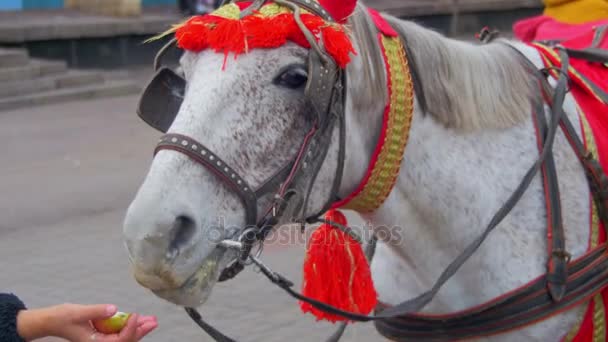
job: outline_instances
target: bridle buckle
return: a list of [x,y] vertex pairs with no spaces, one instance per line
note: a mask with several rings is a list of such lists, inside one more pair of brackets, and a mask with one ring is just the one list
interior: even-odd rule
[[556,249],[551,252],[553,257],[559,258],[563,260],[565,260],[566,263],[570,263],[572,257],[571,253],[567,252],[566,250],[560,249]]

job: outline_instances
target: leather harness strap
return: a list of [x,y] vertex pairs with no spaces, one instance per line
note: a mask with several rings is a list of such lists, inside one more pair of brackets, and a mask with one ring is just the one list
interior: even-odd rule
[[398,341],[407,340],[424,341],[449,340],[458,340],[468,338],[477,338],[502,333],[534,323],[560,313],[584,301],[605,287],[608,280],[608,257],[605,253],[606,246],[604,244],[570,265],[568,272],[568,279],[566,292],[561,301],[555,302],[548,293],[546,285],[548,280],[545,275],[517,290],[502,296],[489,303],[465,311],[450,315],[405,315],[375,322],[377,328],[384,336]]
[[212,171],[225,183],[229,185],[242,201],[245,207],[246,219],[248,223],[255,222],[257,218],[256,192],[243,178],[218,156],[202,144],[195,140],[184,135],[178,134],[165,134],[160,140],[155,150],[155,154],[162,150],[171,150],[183,153],[200,164],[204,165],[208,169]]
[[[558,301],[562,299],[565,294],[567,277],[567,264],[570,260],[569,254],[565,250],[565,240],[562,216],[561,213],[561,202],[559,196],[559,187],[557,177],[557,173],[554,159],[551,153],[547,158],[541,170],[547,215],[547,239],[548,255],[547,276],[549,292],[554,300]],[[544,107],[542,102],[538,101],[533,110],[533,120],[536,133],[539,151],[542,147],[547,138],[547,125],[544,113]]]

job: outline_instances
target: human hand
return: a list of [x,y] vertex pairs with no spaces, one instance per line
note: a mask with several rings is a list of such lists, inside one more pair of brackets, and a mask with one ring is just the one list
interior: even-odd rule
[[118,311],[115,305],[89,305],[64,304],[46,308],[20,311],[17,321],[19,334],[27,341],[47,336],[53,336],[63,338],[73,342],[97,341],[102,342],[137,342],[157,327],[158,324],[154,316],[140,316],[133,313],[129,318],[126,325],[119,334],[112,334],[108,335],[96,332],[91,323],[92,320],[102,320],[113,316]]

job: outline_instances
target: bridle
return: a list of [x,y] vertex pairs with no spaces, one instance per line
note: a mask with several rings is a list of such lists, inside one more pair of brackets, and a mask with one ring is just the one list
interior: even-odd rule
[[[331,22],[329,14],[314,1],[299,0],[291,1],[276,0],[276,3],[291,8],[294,12],[297,23],[311,45],[308,61],[308,82],[305,89],[305,98],[312,111],[314,122],[304,139],[295,158],[256,188],[252,187],[231,167],[215,153],[193,138],[180,134],[170,133],[162,136],[155,150],[155,154],[163,150],[170,150],[182,153],[211,171],[239,197],[245,208],[245,223],[247,227],[236,242],[242,245],[238,259],[224,270],[220,277],[221,282],[232,278],[242,271],[255,243],[264,240],[278,221],[290,200],[296,195],[301,196],[301,216],[299,220],[302,224],[313,221],[328,208],[335,199],[331,198],[319,214],[306,216],[307,207],[313,185],[328,152],[328,147],[336,122],[341,126],[339,161],[331,193],[336,193],[341,181],[344,158],[344,77],[343,72],[317,43],[314,37],[300,20],[300,6]],[[165,115],[149,115],[164,106],[158,106],[154,96],[172,86],[177,88],[182,94],[185,87],[185,80],[167,68],[160,68],[162,52],[155,61],[158,72],[155,78],[163,79],[163,82],[151,82],[150,86],[144,91],[138,112],[141,118],[152,126],[163,132],[167,131],[173,120]],[[274,195],[272,202],[258,220],[258,199],[270,194]],[[179,98],[173,97],[164,103],[175,113],[179,107]],[[250,6],[261,6],[265,1],[258,1]],[[233,246],[229,240],[224,243]],[[171,41],[167,47],[175,43]]]
[[[276,0],[275,3],[289,8],[293,11],[296,22],[311,46],[308,58],[308,80],[305,90],[306,103],[311,109],[314,124],[306,134],[295,158],[256,188],[252,187],[231,167],[202,143],[185,135],[167,132],[179,110],[186,86],[186,81],[170,69],[162,66],[162,58],[168,49],[175,45],[175,40],[170,41],[158,53],[154,63],[157,73],[142,94],[138,108],[138,115],[151,126],[164,133],[157,145],[154,154],[164,150],[176,151],[184,154],[213,173],[239,197],[245,209],[246,227],[237,238],[233,237],[221,242],[220,246],[238,249],[239,255],[237,259],[222,271],[218,281],[225,281],[233,278],[242,271],[250,258],[255,243],[262,242],[272,230],[285,210],[289,201],[299,197],[298,209],[301,214],[298,220],[302,225],[318,221],[321,216],[337,198],[330,198],[318,213],[307,215],[308,203],[315,181],[327,154],[335,126],[339,126],[339,147],[337,168],[330,194],[337,194],[340,185],[344,166],[345,126],[344,118],[345,84],[344,73],[317,42],[313,35],[303,23],[300,17],[301,7],[329,22],[334,22],[331,16],[317,2],[308,0]],[[258,199],[273,194],[271,205],[258,217]],[[266,2],[257,0],[243,12],[242,16],[252,13]],[[198,318],[199,325],[213,336],[221,336]],[[186,309],[191,316],[198,315],[194,309]]]
[[[552,148],[556,133],[560,124],[568,136],[588,175],[592,188],[604,194],[608,188],[608,182],[597,162],[590,159],[563,111],[563,102],[568,89],[568,51],[561,49],[564,61],[556,88],[552,89],[543,77],[535,73],[550,99],[551,116],[548,123],[542,115],[542,106],[537,107],[535,120],[539,136],[539,157],[529,169],[516,189],[494,216],[486,228],[441,274],[434,285],[425,293],[392,307],[382,307],[373,317],[347,312],[305,296],[293,290],[293,283],[269,268],[252,251],[255,244],[264,240],[278,222],[288,203],[299,197],[300,224],[325,221],[319,218],[336,200],[343,173],[345,153],[345,74],[324,51],[300,20],[300,8],[304,8],[328,21],[333,21],[330,15],[313,0],[273,0],[278,4],[292,9],[298,25],[311,45],[308,60],[309,77],[305,92],[306,100],[313,112],[314,123],[306,135],[295,158],[256,188],[252,187],[216,154],[194,139],[187,136],[172,133],[164,134],[154,151],[170,150],[183,153],[212,172],[240,197],[246,212],[246,228],[237,239],[231,238],[221,242],[220,246],[238,250],[239,257],[222,272],[218,281],[230,280],[243,270],[248,262],[255,264],[268,279],[295,298],[327,312],[360,322],[376,321],[379,330],[386,329],[385,335],[398,339],[427,324],[430,330],[443,328],[441,320],[434,325],[413,315],[426,306],[443,286],[477,250],[487,237],[512,210],[539,171],[543,171],[546,189],[549,194],[548,208],[555,217],[561,216],[552,160]],[[582,257],[577,264],[568,269],[570,259],[563,245],[563,229],[560,225],[554,232],[550,256],[555,266],[533,284],[540,297],[533,305],[540,307],[553,305],[541,314],[545,317],[582,298],[608,283],[608,259],[604,253],[591,252]],[[160,67],[163,47],[155,63],[158,73],[144,92],[138,110],[139,116],[154,128],[166,133],[177,113],[185,87],[185,80],[169,69]],[[338,162],[330,197],[319,213],[307,215],[308,202],[315,180],[325,160],[336,125],[339,129],[339,145]],[[186,312],[204,330],[217,341],[234,341],[205,322],[195,309],[186,307]],[[272,204],[258,216],[258,199],[273,194]],[[516,313],[520,317],[516,324],[526,324],[528,307],[523,306]],[[586,273],[584,277],[580,275],[585,265],[597,265],[599,271]],[[510,303],[505,299],[484,310],[505,310],[501,307]],[[244,13],[250,13],[264,4],[265,0],[257,0]],[[358,238],[349,227],[330,222],[334,226]],[[343,324],[329,341],[337,341],[345,329]],[[598,206],[606,207],[606,199],[597,198]],[[402,328],[401,335],[396,335],[397,327]],[[369,246],[375,247],[374,238]],[[493,320],[500,320],[495,313]]]

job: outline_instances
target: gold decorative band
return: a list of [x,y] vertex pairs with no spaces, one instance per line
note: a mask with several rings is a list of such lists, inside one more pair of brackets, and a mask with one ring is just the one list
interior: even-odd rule
[[389,101],[384,116],[382,139],[379,143],[368,172],[368,179],[359,192],[342,207],[364,213],[374,211],[383,203],[390,193],[399,174],[405,148],[408,140],[414,108],[414,94],[413,83],[404,46],[399,37],[391,37],[380,35],[380,43],[384,54],[387,71],[387,75],[389,94]]

